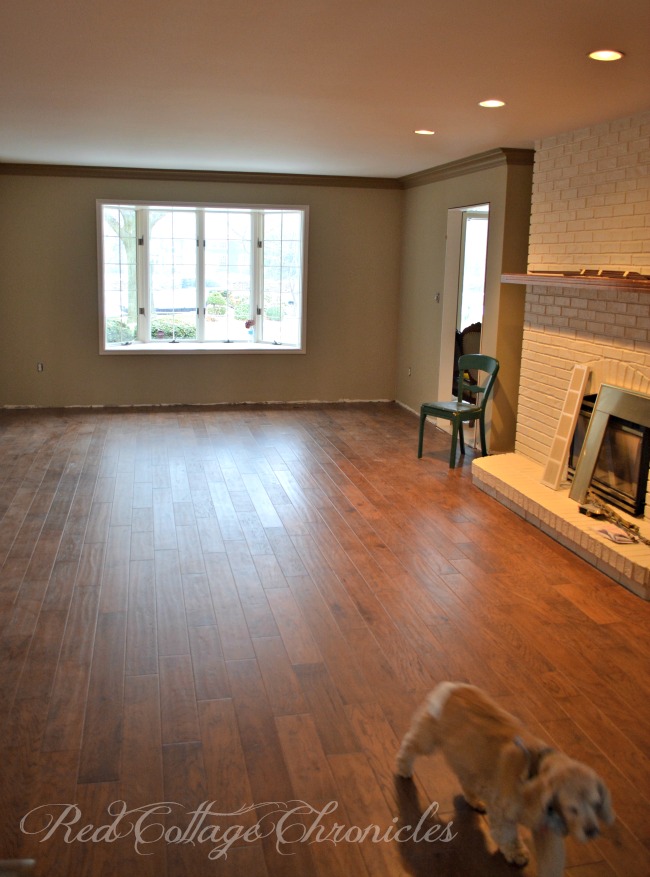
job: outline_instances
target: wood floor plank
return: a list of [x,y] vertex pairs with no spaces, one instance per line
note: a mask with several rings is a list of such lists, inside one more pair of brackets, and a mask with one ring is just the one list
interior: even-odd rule
[[85,536],[85,543],[107,543],[108,531],[110,524],[111,506],[111,502],[105,502],[93,501],[91,508]]
[[[329,763],[339,791],[339,797],[346,809],[350,820],[350,825],[362,829],[375,824],[385,831],[394,826],[393,815],[385,800],[365,757],[360,754],[340,754],[329,756]],[[397,846],[381,843],[361,842],[359,848],[369,874],[373,875],[399,875],[404,873]]]
[[176,535],[177,539],[181,572],[186,575],[191,574],[204,574],[205,570],[203,562],[203,553],[198,530],[194,522],[190,525],[176,526]]
[[254,638],[253,643],[257,660],[264,683],[267,696],[273,712],[274,716],[301,714],[308,711],[308,706],[303,694],[300,684],[289,659],[281,636]]
[[[291,785],[271,708],[266,696],[261,676],[256,661],[236,661],[228,664],[234,704],[252,793],[259,813],[265,812],[267,803],[272,801],[289,802],[293,798]],[[307,845],[293,844],[291,849],[292,855],[281,855],[273,838],[269,836],[263,842],[266,866],[270,875],[300,875],[313,872],[313,861]]]
[[209,799],[218,803],[218,808],[225,814],[238,814],[231,821],[249,828],[257,822],[257,816],[253,807],[254,800],[249,781],[241,738],[234,706],[232,699],[199,702],[199,722],[207,788]]
[[290,800],[291,788],[279,741],[272,711],[256,661],[230,661],[227,666],[235,711],[239,727],[249,780],[256,803],[278,800]]
[[355,656],[342,634],[326,603],[311,577],[293,577],[289,580],[291,592],[302,615],[306,622],[340,696],[344,703],[354,703],[373,699],[373,694],[361,672]]
[[124,703],[124,739],[130,742],[122,751],[120,788],[122,796],[130,808],[147,806],[163,799],[162,746],[161,716],[159,682],[158,675],[144,675],[140,676],[130,676],[125,680]]
[[49,702],[49,713],[42,746],[43,751],[73,750],[80,749],[82,736],[86,699],[90,675],[90,665],[59,661],[57,672]]
[[155,550],[173,550],[177,548],[177,542],[172,493],[171,488],[156,485],[153,489],[153,510],[154,544]]
[[293,543],[304,564],[308,574],[317,585],[330,611],[336,620],[338,626],[342,629],[364,626],[364,622],[354,602],[318,547],[313,535],[308,533],[292,538]]
[[137,676],[155,674],[158,670],[158,659],[156,613],[155,571],[153,561],[132,560],[129,568],[126,661],[126,675]]
[[359,847],[351,843],[334,843],[330,840],[325,840],[344,820],[344,812],[340,804],[338,790],[327,758],[322,749],[312,717],[308,715],[287,715],[276,718],[279,736],[293,787],[306,812],[303,819],[304,829],[310,841],[310,850],[317,873],[343,877],[350,875],[363,875],[367,873]]
[[367,758],[375,779],[384,796],[387,806],[391,808],[395,806],[395,785],[394,762],[400,742],[386,718],[378,703],[366,702],[366,703],[350,705],[344,708],[351,727]]
[[185,606],[182,585],[182,577],[177,550],[160,550],[155,552],[155,571],[156,617],[158,649],[160,655],[172,655],[189,654],[189,643],[186,624]]
[[276,589],[267,592],[269,602],[287,652],[292,663],[298,664],[321,663],[322,656],[306,623],[289,589]]
[[280,568],[276,556],[270,553],[268,554],[259,554],[253,556],[253,561],[261,583],[264,588],[286,588],[288,584],[287,580]]
[[122,737],[122,706],[123,700],[126,627],[126,617],[124,613],[103,613],[98,618],[86,707],[79,770],[79,783],[99,783],[119,780],[119,772]]
[[163,745],[164,800],[171,802],[170,813],[164,820],[168,832],[165,850],[168,874],[180,877],[207,877],[214,874],[214,864],[208,859],[208,849],[205,845],[195,843],[169,842],[174,838],[181,838],[191,828],[193,812],[207,799],[205,772],[200,741]]
[[[21,858],[36,860],[36,875],[45,875],[53,877],[67,877],[72,870],[76,870],[78,860],[74,845],[63,843],[61,836],[55,833],[49,840],[39,832],[31,835],[25,832],[36,831],[43,826],[43,813],[49,811],[52,816],[60,816],[65,803],[77,800],[76,780],[79,754],[78,750],[43,752],[38,755],[34,770],[35,779],[29,804],[21,814],[21,818],[31,813],[25,822],[18,854]],[[3,853],[8,852],[8,846],[3,842]],[[3,827],[8,827],[8,823],[3,821]]]
[[225,550],[224,544],[220,529],[215,516],[213,517],[208,516],[202,517],[197,514],[196,524],[203,553],[222,552]]
[[189,630],[190,646],[195,687],[197,700],[211,700],[230,697],[230,688],[218,629],[215,625],[194,627]]
[[162,736],[163,744],[170,744],[194,742],[199,739],[198,718],[192,663],[190,655],[176,655],[174,656],[161,656],[159,660],[160,690],[162,722]]
[[359,743],[347,719],[342,702],[324,664],[305,664],[294,667],[302,687],[304,695],[310,707],[325,754],[359,752]]
[[239,520],[227,488],[225,483],[208,481],[211,498],[214,506],[221,535],[224,540],[237,540],[243,538],[243,535]]
[[206,569],[225,660],[246,660],[255,656],[248,627],[228,559],[226,554],[211,553],[205,556]]
[[200,573],[182,574],[183,593],[185,604],[186,620],[188,628],[203,626],[214,626],[216,622],[210,589],[209,581],[205,572]]
[[65,629],[67,614],[64,610],[54,609],[40,612],[23,669],[22,679],[27,683],[20,687],[17,695],[18,699],[38,697],[46,699],[50,696],[53,684]]

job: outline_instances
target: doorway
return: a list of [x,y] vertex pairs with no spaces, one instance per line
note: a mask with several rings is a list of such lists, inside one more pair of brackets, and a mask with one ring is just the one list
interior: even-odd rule
[[482,325],[484,301],[489,213],[489,205],[461,209],[461,245],[457,316],[457,330],[461,332],[469,326],[477,323]]
[[[455,374],[458,357],[463,352],[479,352],[483,320],[489,217],[489,203],[448,209],[443,297],[442,304],[438,399],[451,399],[456,387]],[[440,428],[448,430],[448,424],[439,421]]]

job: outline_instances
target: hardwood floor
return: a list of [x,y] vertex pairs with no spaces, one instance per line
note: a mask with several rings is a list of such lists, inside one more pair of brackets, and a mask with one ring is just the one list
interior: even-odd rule
[[[34,857],[38,875],[194,875],[301,875],[485,877],[514,874],[486,838],[484,820],[465,806],[457,783],[438,757],[418,762],[415,782],[394,779],[394,753],[417,705],[438,680],[455,679],[482,685],[546,739],[596,768],[610,785],[618,820],[600,839],[583,846],[568,844],[567,874],[573,877],[649,877],[650,607],[484,495],[471,484],[470,456],[455,470],[448,470],[449,437],[428,427],[423,460],[416,460],[417,418],[395,405],[7,412],[0,414],[0,563],[2,736],[1,857]],[[520,874],[536,874],[534,861]]]

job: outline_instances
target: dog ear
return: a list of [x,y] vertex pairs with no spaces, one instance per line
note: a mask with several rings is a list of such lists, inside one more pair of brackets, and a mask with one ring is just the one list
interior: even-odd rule
[[532,829],[537,830],[552,828],[557,831],[560,824],[557,814],[559,809],[557,801],[554,796],[553,785],[546,776],[538,775],[524,783],[521,789],[523,806],[522,822]]
[[503,746],[499,755],[499,778],[506,786],[513,786],[529,779],[531,768],[531,754],[523,745],[514,741]]
[[545,825],[552,831],[559,835],[564,836],[568,835],[568,826],[557,797],[553,796],[546,805],[545,812]]
[[[512,819],[517,819],[523,792],[531,786],[530,775],[530,753],[524,748],[513,741],[503,746],[499,754],[497,769],[495,779],[495,789],[502,808]],[[525,799],[529,798],[532,803],[535,797],[534,792],[529,796],[525,794]],[[537,802],[532,807],[531,812],[537,809]],[[527,800],[523,805],[528,809]]]
[[610,793],[606,785],[600,780],[598,784],[598,789],[600,796],[600,802],[596,809],[597,814],[602,821],[608,825],[612,825],[615,820],[615,814],[612,808],[612,805]]

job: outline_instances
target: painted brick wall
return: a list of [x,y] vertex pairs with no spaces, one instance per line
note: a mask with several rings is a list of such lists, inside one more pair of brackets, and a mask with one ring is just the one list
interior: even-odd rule
[[[528,271],[586,268],[633,270],[650,275],[650,111],[634,116],[546,139],[536,144]],[[618,377],[609,381],[625,387],[637,379],[650,380],[650,294],[593,287],[577,290],[548,286],[527,287],[516,447],[516,451],[542,464],[546,462],[574,363],[600,363],[596,370]]]
[[632,389],[637,389],[640,375],[650,380],[650,294],[592,287],[578,291],[551,286],[531,286],[527,290],[517,430],[516,451],[540,463],[546,461],[565,397],[573,364],[591,363],[596,374],[605,372],[609,381]]
[[586,268],[631,269],[650,274],[650,110],[634,116],[544,139],[536,144],[529,251],[529,271]]

